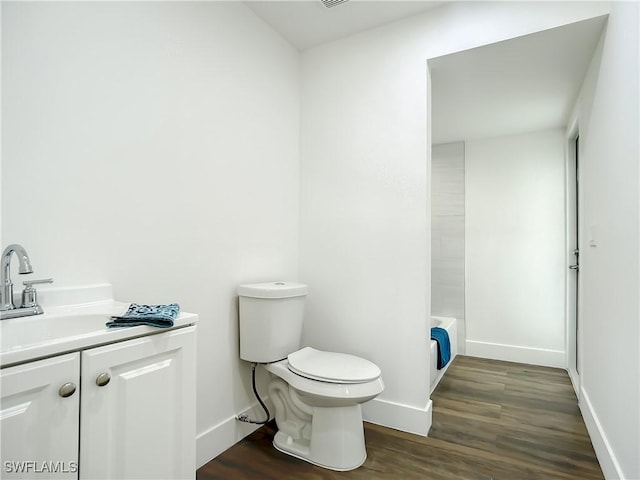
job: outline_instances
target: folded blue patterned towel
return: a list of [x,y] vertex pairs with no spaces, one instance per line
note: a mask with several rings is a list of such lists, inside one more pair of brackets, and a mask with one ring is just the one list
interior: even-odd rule
[[121,316],[111,316],[111,320],[105,324],[110,328],[146,325],[162,328],[169,328],[173,326],[175,319],[178,315],[180,308],[177,303],[162,305],[144,305],[132,303],[125,314]]
[[451,352],[450,339],[447,330],[439,327],[432,327],[431,330],[431,339],[436,341],[437,345],[437,370],[444,368],[450,360],[451,356]]

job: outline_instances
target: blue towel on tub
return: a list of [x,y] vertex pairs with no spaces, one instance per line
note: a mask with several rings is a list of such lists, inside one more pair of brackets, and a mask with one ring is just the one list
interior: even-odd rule
[[111,316],[111,320],[105,324],[110,328],[138,326],[139,325],[147,325],[162,328],[171,328],[174,324],[174,320],[178,315],[180,308],[177,303],[158,305],[145,305],[132,303],[125,314],[120,316]]
[[437,359],[437,369],[439,370],[445,367],[450,360],[451,356],[451,352],[450,341],[448,333],[446,330],[439,327],[432,327],[431,330],[431,339],[436,341],[437,345],[437,350],[438,354]]

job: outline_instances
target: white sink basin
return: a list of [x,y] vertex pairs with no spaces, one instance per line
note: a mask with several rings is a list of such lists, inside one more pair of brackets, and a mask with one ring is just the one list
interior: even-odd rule
[[[139,336],[157,333],[167,330],[148,326],[142,326],[119,328],[107,328],[105,325],[112,315],[122,315],[127,309],[128,303],[110,301],[70,307],[56,307],[46,310],[44,314],[10,319],[0,321],[0,367],[45,357]],[[175,328],[195,323],[197,315],[181,312],[174,324]]]
[[0,341],[2,352],[24,348],[45,343],[53,342],[72,337],[88,335],[103,330],[109,318],[107,314],[94,313],[90,314],[49,316],[43,315],[25,317],[3,321],[0,325],[0,331],[2,335]]

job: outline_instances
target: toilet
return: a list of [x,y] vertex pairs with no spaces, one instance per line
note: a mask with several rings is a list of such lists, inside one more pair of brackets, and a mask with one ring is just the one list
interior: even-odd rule
[[268,386],[268,395],[275,408],[275,418],[278,429],[273,441],[274,447],[280,451],[325,468],[340,471],[352,470],[364,464],[366,456],[361,404],[376,397],[383,391],[384,385],[379,367],[368,360],[349,354],[323,351],[308,347],[301,348],[301,337],[305,303],[308,287],[302,283],[282,282],[270,282],[240,285],[237,290],[239,297],[240,358],[251,363],[263,364],[272,377]]

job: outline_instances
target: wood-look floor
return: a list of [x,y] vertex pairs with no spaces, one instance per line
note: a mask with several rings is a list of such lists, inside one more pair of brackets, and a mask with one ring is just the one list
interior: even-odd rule
[[272,423],[261,428],[198,470],[196,480],[239,479],[396,479],[447,480],[476,479],[480,480],[559,479],[604,479],[589,438],[567,373],[563,370],[461,356],[457,356],[432,396],[433,404],[433,422],[428,438],[365,423],[365,432],[368,456],[363,466],[350,472],[335,472],[318,467],[279,452],[271,444],[276,426]]

